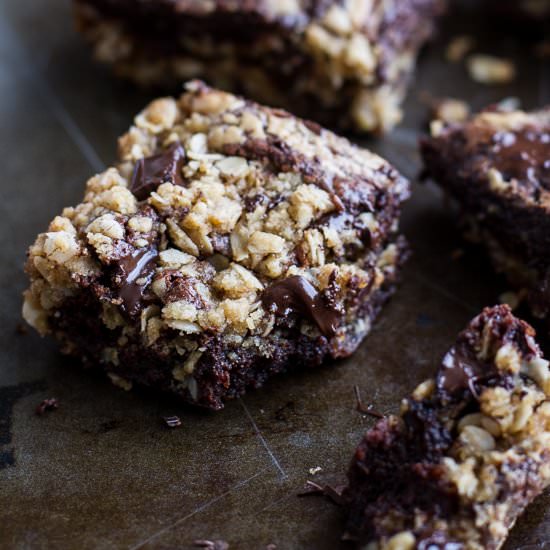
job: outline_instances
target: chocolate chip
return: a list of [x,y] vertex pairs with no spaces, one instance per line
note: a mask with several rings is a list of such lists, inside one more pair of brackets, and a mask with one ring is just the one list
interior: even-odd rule
[[59,405],[57,398],[49,398],[44,400],[36,407],[35,413],[40,416],[44,415],[47,412],[53,411],[58,409]]
[[262,296],[262,302],[265,309],[269,312],[284,317],[292,313],[297,313],[308,316],[316,323],[319,329],[326,337],[333,337],[342,318],[342,313],[326,302],[325,297],[315,289],[311,283],[301,276],[292,276],[275,283],[266,289]]
[[145,158],[139,159],[136,163],[132,177],[130,188],[131,192],[135,195],[138,200],[144,200],[163,183],[168,182],[177,185],[183,185],[184,183],[181,173],[181,169],[185,160],[185,152],[182,146],[179,142],[175,142],[165,150],[158,154]]

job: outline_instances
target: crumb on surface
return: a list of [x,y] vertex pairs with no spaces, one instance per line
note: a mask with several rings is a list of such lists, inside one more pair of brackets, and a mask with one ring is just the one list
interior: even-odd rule
[[476,42],[473,36],[467,35],[458,35],[460,36],[453,37],[446,47],[445,56],[448,61],[453,63],[457,63],[463,60],[467,54],[471,52],[475,46]]
[[440,100],[435,100],[432,105],[432,111],[431,113],[432,119],[440,120],[446,122],[461,122],[467,119],[470,114],[470,107],[467,102],[458,99],[450,98],[445,98]]
[[475,81],[481,84],[492,85],[506,84],[512,81],[516,78],[516,68],[515,63],[511,60],[490,55],[480,54],[470,55],[467,61],[467,66],[470,77]]

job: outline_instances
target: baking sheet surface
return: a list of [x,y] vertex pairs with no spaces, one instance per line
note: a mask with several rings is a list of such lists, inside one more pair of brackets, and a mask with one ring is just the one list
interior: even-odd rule
[[[343,519],[337,507],[322,497],[297,498],[308,478],[319,483],[341,481],[357,442],[373,421],[355,411],[354,385],[359,386],[364,401],[383,413],[396,412],[400,399],[430,374],[456,334],[484,305],[492,305],[506,286],[492,275],[487,261],[477,251],[463,246],[453,217],[434,186],[414,184],[414,196],[406,206],[402,226],[415,251],[403,274],[403,284],[355,356],[336,365],[274,380],[265,388],[227,405],[225,411],[213,415],[189,410],[173,400],[145,392],[125,393],[99,377],[81,372],[77,363],[60,356],[51,342],[20,330],[20,295],[26,284],[22,271],[26,248],[61,208],[81,200],[85,179],[114,160],[117,139],[150,96],[114,80],[107,70],[91,62],[89,52],[74,31],[67,0],[2,0],[0,7],[0,131],[2,247],[0,309],[1,320],[0,415],[0,548],[90,549],[94,548],[163,549],[190,548],[194,539],[225,539],[231,548],[262,549],[271,543],[282,549],[332,549],[348,547],[339,541]],[[550,101],[550,63],[536,58],[524,39],[513,38],[513,33],[472,28],[472,19],[455,17],[447,25],[449,33],[470,32],[481,38],[480,51],[511,56],[518,64],[519,78],[502,87],[484,87],[469,81],[463,66],[444,62],[444,35],[424,52],[408,102],[405,123],[383,140],[364,143],[390,159],[405,174],[414,179],[419,169],[415,142],[426,121],[425,91],[435,96],[453,95],[471,101],[476,108],[509,96],[519,97],[527,109]],[[550,496],[548,492],[529,508],[515,527],[506,550],[550,548]],[[59,410],[39,417],[33,413],[38,403],[49,396],[59,399]],[[163,426],[161,417],[175,414],[181,417],[184,425],[172,431]]]

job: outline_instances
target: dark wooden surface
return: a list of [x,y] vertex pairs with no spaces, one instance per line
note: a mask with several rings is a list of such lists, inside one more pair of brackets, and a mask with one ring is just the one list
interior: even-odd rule
[[[342,518],[338,509],[324,498],[297,498],[307,478],[320,482],[342,478],[356,443],[372,421],[356,413],[353,386],[359,385],[364,400],[383,413],[397,410],[400,398],[431,373],[456,334],[483,306],[495,303],[506,285],[493,276],[483,255],[467,247],[461,259],[453,259],[452,251],[463,247],[454,217],[433,185],[414,185],[414,196],[405,209],[403,227],[416,253],[404,272],[402,286],[354,357],[337,365],[272,381],[268,387],[229,404],[223,413],[206,414],[188,410],[170,399],[145,393],[124,393],[101,378],[80,372],[78,365],[60,356],[52,343],[31,333],[19,334],[21,292],[27,283],[22,272],[26,248],[62,207],[80,201],[85,180],[114,159],[116,139],[150,97],[114,80],[106,70],[91,63],[87,49],[74,32],[67,0],[3,0],[0,4],[0,130],[2,250],[0,308],[0,548],[90,549],[95,548],[188,548],[196,538],[224,538],[236,549],[261,549],[272,542],[280,549],[341,549]],[[528,34],[518,37],[519,28],[498,31],[469,17],[453,17],[445,24],[446,34],[424,52],[408,102],[405,123],[385,139],[364,142],[391,160],[408,176],[414,179],[419,169],[415,143],[427,117],[421,93],[459,96],[479,106],[514,95],[528,108],[550,101],[550,67],[533,56]],[[463,66],[445,63],[442,50],[449,36],[461,32],[477,34],[483,52],[509,55],[518,62],[519,77],[513,84],[486,88],[469,81]],[[550,539],[550,497],[547,493],[528,509],[513,532],[506,550],[544,548]],[[33,415],[37,403],[50,396],[59,398],[59,410],[41,417]],[[159,420],[170,413],[182,416],[183,427],[169,431]],[[322,467],[313,477],[308,469]]]

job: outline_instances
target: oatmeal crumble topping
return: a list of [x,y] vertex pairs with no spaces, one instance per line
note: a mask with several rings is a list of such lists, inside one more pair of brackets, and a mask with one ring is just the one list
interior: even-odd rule
[[[402,119],[400,106],[419,50],[432,34],[436,18],[444,11],[445,0],[384,0],[373,3],[369,0],[313,1],[247,0],[226,1],[156,0],[74,0],[78,27],[93,47],[96,59],[113,65],[117,74],[145,85],[156,85],[171,89],[182,81],[192,78],[202,78],[221,87],[242,90],[252,97],[270,104],[288,108],[305,116],[320,116],[324,124],[378,132],[388,130]],[[153,128],[160,124],[153,120],[150,124]],[[258,126],[252,119],[245,124]]]
[[373,550],[444,548],[471,550],[495,550],[501,547],[515,521],[529,503],[550,484],[550,368],[534,340],[535,332],[530,326],[514,317],[507,306],[496,306],[485,310],[472,321],[443,359],[435,378],[422,383],[402,404],[400,414],[382,419],[366,435],[356,451],[349,473],[349,486],[343,496],[349,508],[348,537],[358,539],[362,548]]

